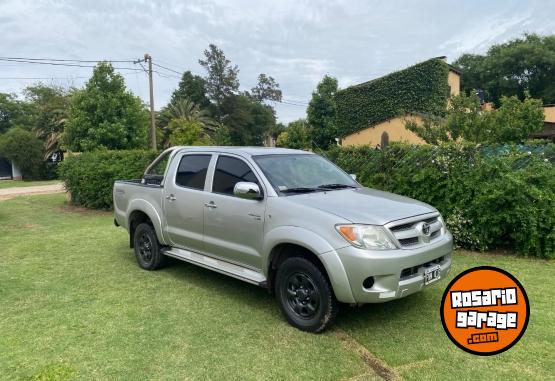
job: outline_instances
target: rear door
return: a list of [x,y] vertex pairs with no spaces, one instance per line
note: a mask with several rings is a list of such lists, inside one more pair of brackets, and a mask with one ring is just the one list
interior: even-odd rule
[[213,180],[211,191],[208,196],[208,203],[204,210],[204,232],[205,252],[210,255],[216,256],[228,261],[252,268],[261,269],[261,256],[265,209],[265,200],[250,200],[238,198],[233,195],[233,190],[236,183],[241,181],[257,183],[263,192],[261,182],[250,165],[241,157],[232,155],[220,154],[217,159],[213,173]]
[[166,219],[168,237],[174,246],[195,251],[203,251],[203,231],[205,202],[208,195],[205,190],[207,186],[206,181],[209,166],[212,158],[212,154],[206,153],[184,153],[174,159],[177,167],[172,166],[168,172],[169,177],[165,183],[164,190],[164,211]]

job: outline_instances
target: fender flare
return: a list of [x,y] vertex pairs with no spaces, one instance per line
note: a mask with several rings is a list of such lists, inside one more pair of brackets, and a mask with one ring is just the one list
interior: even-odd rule
[[305,248],[315,254],[324,266],[332,285],[336,298],[340,301],[346,303],[355,303],[350,284],[344,267],[338,254],[335,250],[325,239],[313,232],[307,229],[295,226],[282,226],[272,230],[265,235],[263,249],[264,258],[263,263],[263,269],[266,275],[269,269],[271,252],[278,244],[294,244]]
[[152,223],[156,233],[159,242],[163,244],[167,244],[163,234],[161,216],[153,205],[148,201],[144,199],[135,199],[130,202],[128,209],[127,217],[128,225],[128,231],[130,231],[130,218],[133,212],[139,211],[144,213],[148,216]]

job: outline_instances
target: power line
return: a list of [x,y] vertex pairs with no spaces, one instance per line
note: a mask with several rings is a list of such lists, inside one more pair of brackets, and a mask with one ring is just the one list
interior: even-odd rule
[[17,60],[40,61],[44,61],[67,62],[72,62],[93,63],[105,61],[105,62],[126,63],[131,63],[134,61],[132,60],[90,60],[68,59],[61,59],[41,58],[37,58],[17,57],[0,57],[0,59],[13,60]]
[[[48,65],[59,66],[82,67],[93,68],[96,66],[92,65],[86,65],[67,63],[37,61],[21,60],[5,58],[0,58],[0,61],[15,62],[19,63],[34,64]],[[123,67],[113,67],[114,69],[123,70],[139,71],[142,69]],[[93,61],[96,62],[102,62],[100,61]],[[109,60],[105,62],[110,62]]]
[[153,63],[153,65],[158,67],[169,71],[175,73],[179,75],[182,75],[183,73],[161,65],[156,63]]

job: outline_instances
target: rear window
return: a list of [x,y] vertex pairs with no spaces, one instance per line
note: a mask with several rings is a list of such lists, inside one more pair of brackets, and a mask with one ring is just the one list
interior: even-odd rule
[[183,155],[179,164],[176,175],[176,184],[180,186],[190,188],[202,190],[204,189],[205,182],[208,166],[212,155]]

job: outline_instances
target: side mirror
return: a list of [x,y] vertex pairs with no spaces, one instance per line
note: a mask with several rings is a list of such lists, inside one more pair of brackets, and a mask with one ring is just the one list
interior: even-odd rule
[[350,174],[349,176],[354,180],[356,181],[357,177],[357,175],[355,174]]
[[237,182],[234,187],[233,193],[236,197],[253,200],[258,200],[262,199],[260,188],[256,183],[248,182]]

